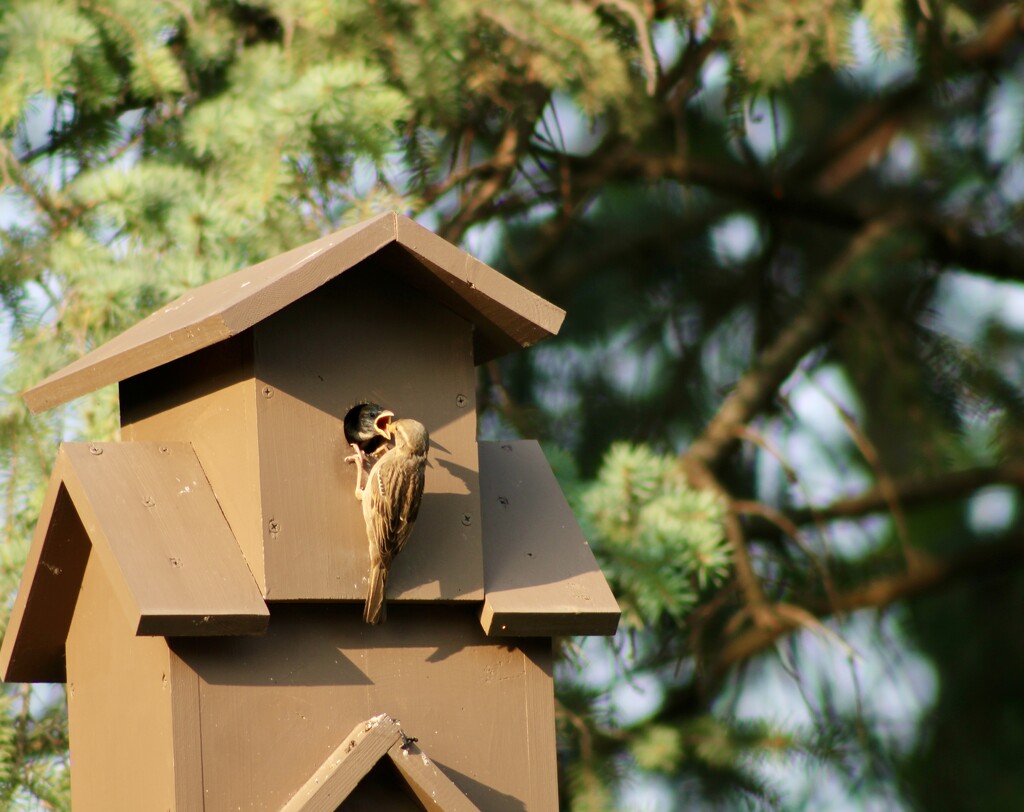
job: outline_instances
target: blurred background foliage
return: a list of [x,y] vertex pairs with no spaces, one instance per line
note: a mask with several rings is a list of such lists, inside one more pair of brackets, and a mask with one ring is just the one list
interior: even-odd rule
[[[1024,7],[994,0],[505,0],[269,0],[7,0],[0,4],[0,306],[3,353],[0,591],[7,616],[58,441],[116,438],[116,393],[109,390],[35,417],[27,414],[19,393],[187,289],[389,208],[402,210],[569,311],[560,338],[480,371],[483,435],[540,437],[623,605],[623,625],[613,641],[561,641],[558,683],[561,798],[565,809],[796,808],[1023,809],[1024,541],[1020,528],[1024,313]],[[59,687],[6,685],[0,698],[0,803],[13,808],[69,808],[64,697]]]

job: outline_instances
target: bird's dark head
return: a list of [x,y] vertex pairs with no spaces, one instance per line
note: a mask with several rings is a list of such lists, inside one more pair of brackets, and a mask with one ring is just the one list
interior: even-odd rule
[[368,402],[360,404],[349,411],[344,418],[344,430],[347,440],[362,445],[374,441],[378,444],[390,438],[389,427],[394,418],[394,413],[375,403]]
[[420,456],[425,456],[429,449],[429,435],[423,424],[415,420],[406,418],[392,422],[389,428],[391,435],[394,439],[396,448],[405,453]]

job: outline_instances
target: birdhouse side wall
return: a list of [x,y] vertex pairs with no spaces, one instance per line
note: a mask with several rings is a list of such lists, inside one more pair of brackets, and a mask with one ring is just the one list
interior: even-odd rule
[[470,607],[396,604],[381,627],[367,627],[353,605],[273,604],[269,632],[263,637],[173,639],[174,652],[198,675],[202,732],[202,758],[207,812],[281,808],[344,741],[355,725],[383,712],[393,716],[435,764],[477,807],[494,812],[553,812],[558,809],[551,644],[549,639],[488,641]]
[[266,585],[260,503],[256,411],[256,383],[253,373],[252,331],[240,335],[122,382],[120,386],[122,437],[123,441],[183,441],[191,443],[247,563],[265,596]]
[[260,486],[268,600],[364,599],[369,566],[367,538],[361,503],[355,499],[356,467],[343,461],[351,451],[344,438],[343,419],[349,409],[362,402],[375,402],[401,416],[421,421],[432,437],[424,496],[415,528],[405,550],[395,559],[388,585],[389,600],[481,600],[483,580],[472,325],[422,293],[407,286],[385,263],[373,258],[258,324],[254,329]]
[[136,637],[114,594],[113,587],[97,556],[89,557],[77,606],[67,641],[67,689],[71,752],[72,806],[76,812],[132,812],[139,809],[198,809],[202,807],[185,803],[191,781],[191,797],[201,799],[196,793],[198,772],[187,773],[181,766],[187,762],[187,752],[198,744],[198,724],[190,728],[174,715],[173,704],[180,685],[179,674],[189,678],[188,672],[174,668],[164,637]]

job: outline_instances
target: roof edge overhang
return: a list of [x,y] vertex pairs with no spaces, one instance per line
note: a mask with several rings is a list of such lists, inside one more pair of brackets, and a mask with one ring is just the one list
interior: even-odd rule
[[480,624],[490,638],[577,635],[612,636],[617,631],[621,610],[537,440],[479,442],[481,506],[484,535],[484,600],[480,613]]
[[556,334],[564,318],[564,311],[529,291],[402,214],[387,212],[209,283],[188,292],[22,394],[30,409],[38,414],[107,385],[127,379],[241,333],[395,243],[414,261],[405,264],[405,275],[422,276],[422,288],[477,327],[476,362],[481,363]]
[[58,454],[0,654],[0,676],[6,682],[65,682],[65,648],[87,562],[96,555],[134,633],[153,636],[241,634],[261,634],[269,624],[269,612],[194,452],[189,443],[65,443]]

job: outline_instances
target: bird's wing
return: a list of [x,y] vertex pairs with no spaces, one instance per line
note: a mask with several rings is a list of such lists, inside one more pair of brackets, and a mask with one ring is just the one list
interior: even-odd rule
[[390,562],[392,556],[402,549],[417,515],[423,489],[424,474],[423,467],[405,456],[389,451],[376,464],[366,488],[369,500],[364,513],[368,532],[383,562]]
[[400,552],[404,546],[412,530],[413,525],[417,518],[424,488],[425,468],[423,461],[416,459],[408,461],[406,474],[403,478],[402,487],[400,520],[400,524],[397,530],[394,545],[394,554]]

